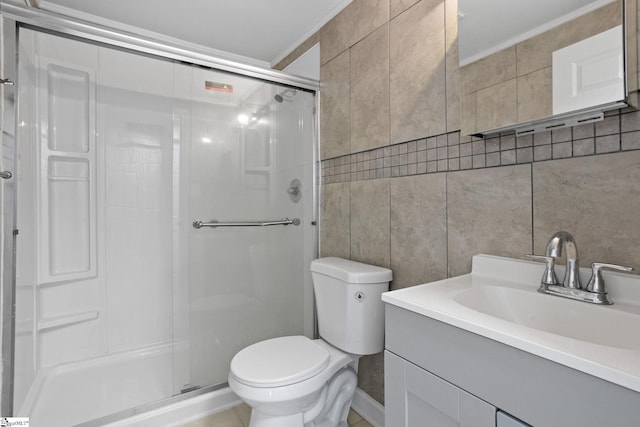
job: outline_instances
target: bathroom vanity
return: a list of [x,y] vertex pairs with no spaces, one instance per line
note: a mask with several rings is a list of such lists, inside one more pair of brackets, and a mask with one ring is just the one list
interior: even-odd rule
[[[534,262],[482,255],[474,256],[471,274],[382,294],[386,307],[385,382],[385,417],[387,426],[502,426],[502,411],[535,427],[554,426],[640,426],[640,277],[621,273],[604,274],[613,306],[599,306],[536,292],[545,266]],[[584,281],[589,279],[590,269],[580,269]]]

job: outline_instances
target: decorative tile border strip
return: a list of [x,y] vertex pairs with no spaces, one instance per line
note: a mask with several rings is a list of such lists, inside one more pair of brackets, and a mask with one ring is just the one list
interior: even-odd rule
[[625,109],[606,113],[604,121],[530,135],[516,137],[514,133],[508,133],[482,138],[463,136],[457,131],[392,145],[324,160],[321,163],[321,176],[323,184],[463,170],[478,169],[558,159],[602,154],[640,149],[640,111]]

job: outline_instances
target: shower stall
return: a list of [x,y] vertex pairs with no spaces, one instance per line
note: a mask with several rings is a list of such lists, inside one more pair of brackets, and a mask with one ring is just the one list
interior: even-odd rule
[[51,17],[44,20],[20,11],[9,17],[3,14],[4,58],[15,49],[18,64],[3,64],[13,86],[4,85],[2,167],[13,175],[3,181],[2,328],[3,351],[2,416],[30,417],[31,425],[70,426],[139,412],[145,405],[198,394],[225,386],[230,359],[238,350],[254,342],[276,336],[314,333],[312,286],[307,266],[316,255],[316,82],[279,73],[235,65],[198,54],[126,37]]

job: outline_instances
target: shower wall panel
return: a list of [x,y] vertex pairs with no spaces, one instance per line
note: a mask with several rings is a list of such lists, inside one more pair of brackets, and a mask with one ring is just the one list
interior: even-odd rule
[[107,340],[110,353],[171,340],[173,336],[172,294],[173,290],[172,262],[173,256],[173,192],[172,183],[174,171],[173,150],[173,101],[174,65],[169,62],[109,49],[100,49],[99,122],[99,141],[103,148],[103,164],[99,167],[104,171],[103,194],[104,223],[106,228],[104,269],[108,274],[105,280],[107,319]]
[[[18,205],[17,290],[17,333],[16,408],[23,402],[33,403],[38,390],[30,384],[42,384],[49,368],[94,357],[120,353],[173,341],[173,230],[175,222],[173,203],[174,152],[173,123],[173,63],[27,30],[20,30],[21,78],[32,83],[20,85],[21,117],[18,173],[19,185]],[[173,377],[170,371],[156,373],[159,379]],[[171,386],[162,393],[169,397],[174,391]]]
[[98,48],[77,43],[71,45],[54,42],[52,37],[41,37],[26,31],[20,41],[21,77],[31,81],[34,86],[20,85],[21,104],[18,155],[18,209],[22,214],[18,219],[19,236],[17,250],[17,287],[30,303],[17,303],[16,317],[21,326],[19,342],[32,348],[32,357],[21,363],[32,365],[28,370],[35,374],[39,368],[100,354],[104,349],[104,330],[100,321],[101,303],[97,260],[98,246],[97,192],[96,95],[98,60]]
[[[38,204],[40,239],[38,262],[40,275],[37,282],[42,285],[64,281],[96,278],[97,235],[96,206],[96,140],[96,63],[78,62],[71,64],[60,58],[51,58],[40,54],[36,55],[39,108],[40,163],[39,167]],[[41,43],[48,47],[48,42],[36,40],[36,45]]]
[[[70,425],[175,395],[184,390],[226,382],[231,358],[238,350],[254,342],[276,336],[313,333],[312,289],[308,267],[314,254],[313,145],[314,95],[248,77],[163,60],[22,28],[19,35],[19,56],[18,210],[15,407],[37,425],[57,414],[55,425]],[[285,217],[300,219],[300,226],[210,228],[194,229],[193,220],[246,221],[278,220]],[[288,191],[293,180],[301,181],[302,200],[291,198]],[[274,95],[286,93],[280,102]]]
[[46,69],[46,82],[47,94],[43,101],[47,102],[48,127],[49,131],[48,146],[50,150],[66,152],[85,153],[89,151],[89,147],[94,131],[91,127],[94,118],[95,102],[95,76],[93,70],[84,70],[48,63]]

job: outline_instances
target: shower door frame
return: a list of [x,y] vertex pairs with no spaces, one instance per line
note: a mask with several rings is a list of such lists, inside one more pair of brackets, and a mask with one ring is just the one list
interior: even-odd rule
[[[37,31],[50,32],[72,37],[90,43],[97,43],[112,47],[187,63],[258,79],[266,82],[286,85],[315,93],[315,114],[313,120],[313,165],[317,168],[319,153],[319,82],[315,80],[219,58],[213,52],[198,46],[187,46],[161,39],[153,39],[100,26],[16,4],[8,4],[1,1],[0,17],[3,35],[1,50],[3,69],[0,78],[9,79],[17,85],[17,36],[19,27],[24,26]],[[17,231],[16,224],[16,175],[11,179],[2,181],[1,245],[2,267],[0,280],[2,304],[0,308],[2,352],[2,362],[0,416],[11,416],[13,411],[15,321],[15,247]],[[17,114],[16,86],[3,85],[3,142],[7,135],[6,129],[12,130],[14,154],[16,144],[15,133]],[[319,215],[318,172],[314,171],[312,197],[313,224],[315,228],[313,243],[316,256],[318,251],[318,227]],[[11,165],[0,164],[3,170],[15,171],[15,157]],[[5,108],[12,103],[14,108]]]
[[[11,80],[15,85],[2,84],[2,134],[0,142],[4,146],[6,142],[4,138],[13,138],[12,144],[12,164],[6,164],[2,160],[0,167],[4,170],[9,170],[14,176],[10,179],[3,179],[1,184],[2,188],[2,210],[0,220],[2,227],[0,231],[1,281],[1,302],[0,313],[2,320],[1,334],[2,356],[2,372],[0,392],[1,399],[0,406],[0,414],[5,416],[13,413],[14,365],[15,321],[15,287],[16,283],[15,268],[16,220],[17,216],[15,198],[16,193],[15,160],[16,132],[16,118],[17,53],[17,26],[15,21],[1,16],[0,28],[2,35],[2,45],[0,49],[2,56],[1,78]],[[5,156],[3,146],[1,159]]]

